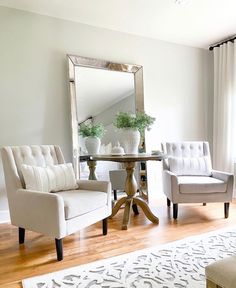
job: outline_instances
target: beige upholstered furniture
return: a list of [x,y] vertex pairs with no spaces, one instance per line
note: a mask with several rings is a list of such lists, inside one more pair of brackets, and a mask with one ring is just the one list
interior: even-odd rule
[[48,165],[53,165],[65,163],[61,150],[58,146],[46,145],[40,146],[3,147],[1,151],[5,177],[11,219],[11,223],[19,228],[19,242],[24,243],[25,228],[26,229],[56,238],[57,260],[63,260],[63,254],[62,239],[66,236],[97,222],[103,219],[103,235],[107,234],[107,219],[111,214],[111,191],[110,182],[102,181],[98,181],[78,180],[79,189],[53,193],[33,191],[26,190],[24,181],[21,171],[21,164],[25,164],[44,167]]
[[109,176],[111,184],[112,189],[114,194],[114,200],[117,200],[117,191],[124,191],[125,189],[126,174],[126,170],[124,169],[118,169],[116,170],[110,170],[109,172]]
[[169,142],[162,145],[162,149],[169,157],[163,161],[164,165],[163,176],[163,187],[164,193],[167,197],[167,205],[170,206],[171,201],[173,204],[173,215],[174,219],[177,219],[178,213],[178,203],[199,203],[220,202],[224,202],[225,219],[228,217],[229,204],[232,200],[233,184],[234,179],[233,175],[228,173],[212,170],[210,152],[208,143],[195,141],[196,142]]
[[207,288],[236,288],[236,256],[232,256],[221,260],[217,261],[209,265],[205,268],[205,272],[207,284]]

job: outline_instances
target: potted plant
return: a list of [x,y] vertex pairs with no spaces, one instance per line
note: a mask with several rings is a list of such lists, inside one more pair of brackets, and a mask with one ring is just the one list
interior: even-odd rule
[[137,154],[138,152],[138,148],[140,141],[140,134],[144,136],[145,129],[150,130],[151,125],[154,123],[155,119],[144,112],[138,112],[135,114],[133,114],[125,112],[120,112],[116,115],[116,119],[114,124],[117,128],[122,129],[121,137],[120,142],[124,149],[126,154]]
[[85,146],[87,150],[87,153],[91,155],[94,154],[98,154],[100,148],[101,142],[100,137],[101,139],[105,132],[105,130],[103,124],[99,123],[95,124],[81,124],[79,127],[79,135],[81,135],[84,139],[85,137]]

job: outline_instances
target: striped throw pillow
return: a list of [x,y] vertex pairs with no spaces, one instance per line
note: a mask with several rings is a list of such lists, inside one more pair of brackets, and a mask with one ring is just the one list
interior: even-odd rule
[[46,192],[55,192],[64,190],[68,190],[77,189],[78,187],[75,176],[73,168],[71,163],[66,163],[68,164],[53,165],[45,167],[31,166],[30,165],[22,164],[21,169],[25,183],[26,189],[39,191]]

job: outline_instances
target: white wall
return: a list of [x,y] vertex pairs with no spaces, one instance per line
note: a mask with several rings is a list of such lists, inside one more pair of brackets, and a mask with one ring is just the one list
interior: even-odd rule
[[[206,106],[212,94],[212,82],[209,76],[212,72],[212,57],[208,51],[183,46],[93,27],[85,25],[6,8],[0,8],[0,33],[1,37],[0,52],[0,145],[41,144],[54,143],[60,145],[68,161],[71,157],[71,141],[69,103],[67,77],[67,67],[66,54],[73,54],[127,63],[143,65],[144,69],[144,83],[145,107],[146,111],[157,118],[156,124],[147,136],[147,148],[151,149],[158,148],[160,141],[182,139],[211,139],[211,119],[208,119],[208,110],[211,111],[211,107]],[[0,168],[0,211],[5,211],[7,207],[2,168]],[[157,193],[162,193],[156,190],[156,178],[159,172],[159,165],[154,164],[155,168],[150,176],[149,189]]]
[[[147,145],[147,151],[156,150],[161,148],[159,143],[167,141],[181,141],[208,140],[211,145],[212,140],[213,98],[213,61],[211,52],[205,50],[193,49],[181,46],[166,45],[163,51],[164,43],[161,48],[158,44],[155,61],[156,69],[149,63],[144,67],[145,89],[145,111],[156,117],[156,121],[151,131],[146,133]],[[161,163],[148,162],[148,182],[152,192],[157,191],[156,193],[162,189],[162,177],[161,173],[162,167]],[[155,53],[150,51],[151,55]]]

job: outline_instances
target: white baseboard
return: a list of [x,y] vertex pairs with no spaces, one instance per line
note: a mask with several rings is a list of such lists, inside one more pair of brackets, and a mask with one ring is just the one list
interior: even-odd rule
[[9,210],[1,210],[0,213],[0,223],[5,223],[10,222],[10,217]]

